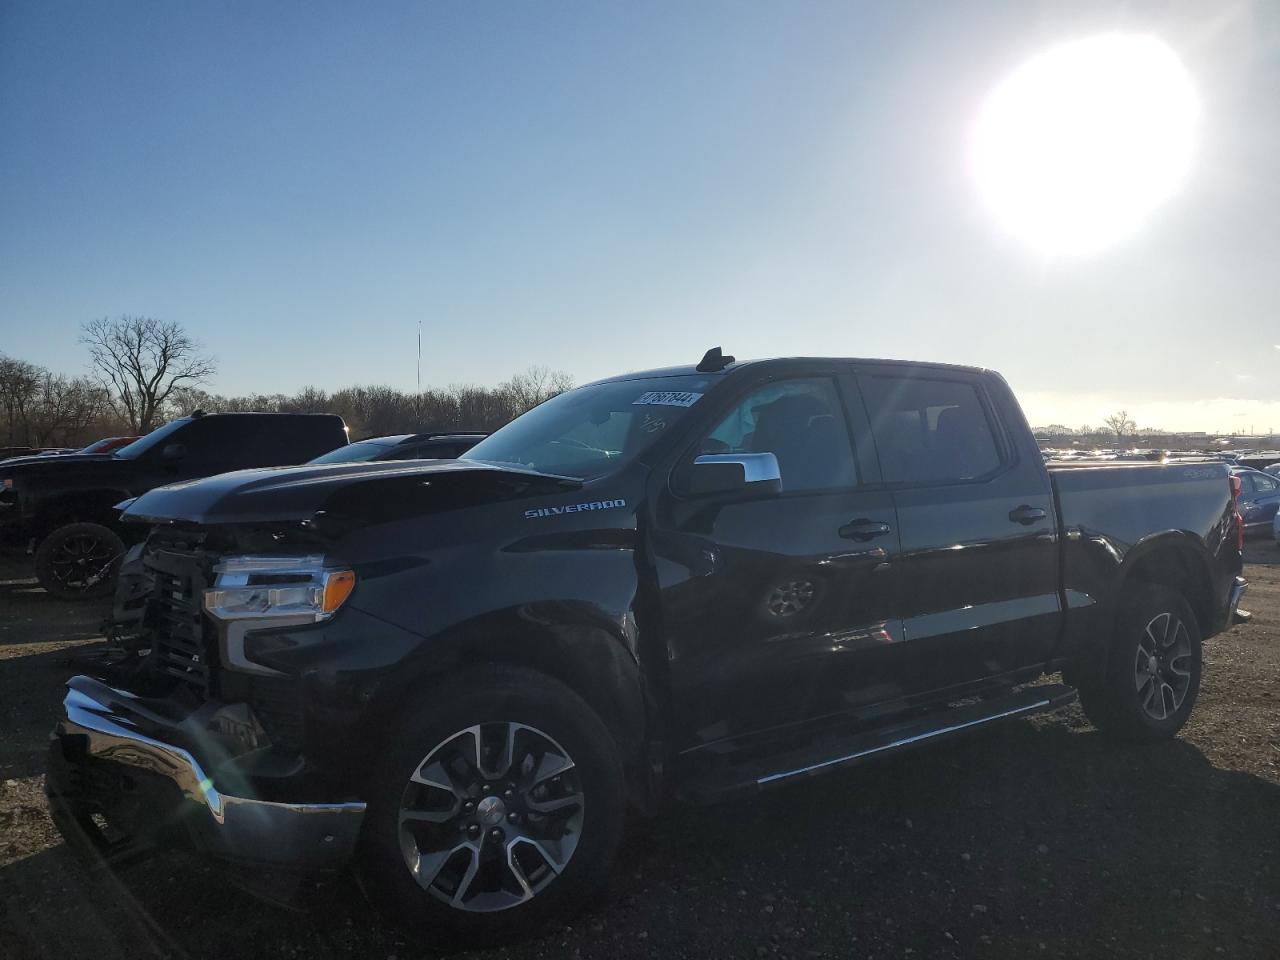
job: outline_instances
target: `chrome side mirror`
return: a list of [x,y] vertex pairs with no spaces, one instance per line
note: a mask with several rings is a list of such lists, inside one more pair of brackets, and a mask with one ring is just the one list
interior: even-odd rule
[[688,492],[695,495],[731,494],[740,492],[763,493],[780,493],[782,489],[782,478],[776,456],[769,452],[757,453],[702,454],[693,461],[688,477]]

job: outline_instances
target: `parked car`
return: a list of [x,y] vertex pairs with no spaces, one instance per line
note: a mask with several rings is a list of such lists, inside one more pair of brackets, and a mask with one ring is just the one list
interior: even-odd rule
[[372,895],[406,920],[448,928],[477,942],[531,933],[573,913],[606,878],[628,809],[652,813],[668,794],[699,801],[742,797],[955,733],[1080,701],[1097,728],[1118,739],[1147,743],[1173,737],[1189,717],[1202,680],[1201,644],[1232,622],[1243,589],[1238,485],[1221,462],[1045,465],[1006,381],[988,370],[934,364],[816,359],[736,362],[713,350],[696,365],[622,376],[568,391],[526,413],[453,461],[332,465],[243,472],[150,491],[126,508],[125,519],[153,529],[141,557],[159,583],[146,604],[147,656],[111,680],[73,677],[50,748],[46,786],[58,829],[80,850],[114,863],[171,837],[156,828],[182,822],[182,838],[210,855],[299,871],[358,866]]
[[340,417],[329,415],[260,413],[206,415],[199,412],[169,423],[111,453],[78,453],[46,458],[23,458],[0,465],[0,542],[26,546],[34,555],[35,573],[41,585],[52,594],[66,598],[95,597],[109,594],[116,566],[130,538],[140,539],[144,531],[120,526],[116,505],[158,486],[245,468],[301,463],[347,442],[345,426]]
[[1272,523],[1280,507],[1280,478],[1257,470],[1241,468],[1232,468],[1232,474],[1241,480],[1240,508],[1244,520],[1246,533],[1269,531],[1272,527]]
[[0,463],[7,463],[19,459],[33,458],[59,454],[67,452],[75,452],[70,448],[36,447],[28,447],[12,446],[0,448]]
[[313,459],[310,463],[362,462],[388,460],[439,459],[453,459],[464,453],[485,437],[486,433],[473,432],[469,433],[431,433],[396,435],[371,438],[354,442],[344,447],[337,448]]
[[108,453],[128,445],[141,438],[134,436],[123,436],[121,437],[110,437],[101,439],[81,448],[78,452],[83,454],[98,453]]
[[1280,477],[1280,463],[1276,463],[1268,466],[1263,469],[1263,472],[1274,477]]

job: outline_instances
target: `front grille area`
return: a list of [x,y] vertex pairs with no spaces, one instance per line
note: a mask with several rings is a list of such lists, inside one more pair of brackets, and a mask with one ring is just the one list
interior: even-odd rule
[[195,694],[200,701],[215,700],[228,704],[247,703],[265,732],[272,746],[286,750],[301,750],[303,738],[303,711],[300,686],[296,677],[260,675],[239,670],[222,670],[217,626],[203,611],[203,592],[212,582],[218,557],[205,549],[202,538],[190,536],[163,540],[154,532],[142,560],[154,583],[147,602],[144,624],[150,641],[152,668],[164,677],[181,682],[181,688]]
[[163,674],[180,680],[207,696],[216,661],[216,643],[211,642],[211,629],[202,614],[202,594],[213,561],[199,550],[199,544],[188,541],[169,543],[161,541],[149,543],[143,562],[154,583],[146,608],[144,626],[150,638],[153,665]]
[[147,612],[150,627],[154,631],[152,649],[157,669],[207,691],[210,677],[210,655],[206,646],[199,597],[194,595],[191,581],[169,573],[157,573],[155,590]]

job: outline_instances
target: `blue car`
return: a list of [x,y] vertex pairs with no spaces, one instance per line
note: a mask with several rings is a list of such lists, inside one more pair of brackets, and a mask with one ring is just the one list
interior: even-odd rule
[[1280,478],[1261,471],[1247,468],[1232,468],[1232,474],[1240,478],[1242,487],[1239,499],[1239,507],[1244,520],[1246,533],[1269,530],[1273,529],[1280,506]]

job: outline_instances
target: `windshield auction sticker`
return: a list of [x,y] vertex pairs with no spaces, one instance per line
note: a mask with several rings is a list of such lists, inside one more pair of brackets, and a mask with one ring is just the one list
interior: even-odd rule
[[698,401],[704,394],[693,392],[672,392],[656,391],[654,392],[646,392],[634,401],[632,405],[661,405],[666,406],[689,407]]

